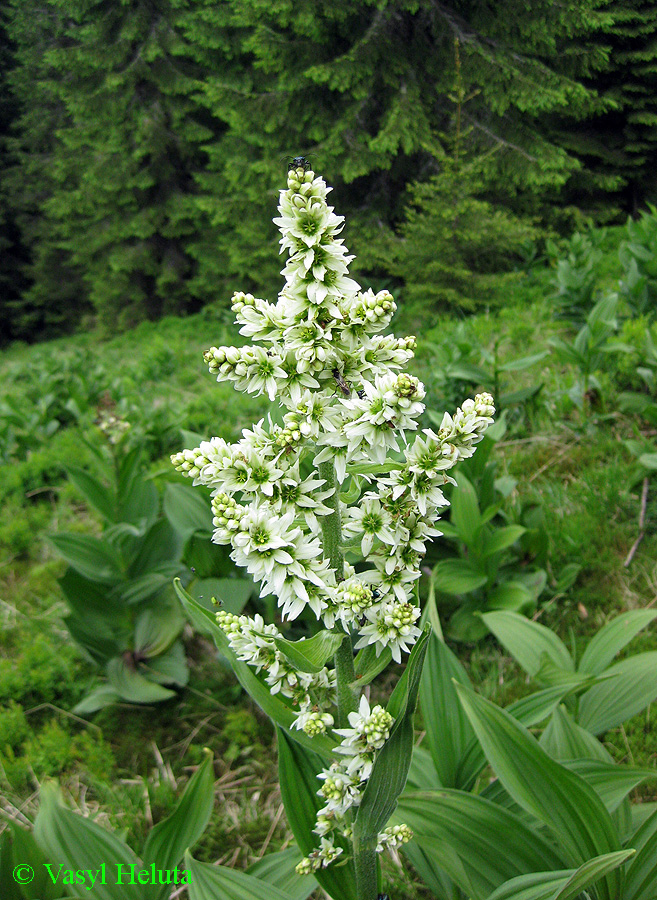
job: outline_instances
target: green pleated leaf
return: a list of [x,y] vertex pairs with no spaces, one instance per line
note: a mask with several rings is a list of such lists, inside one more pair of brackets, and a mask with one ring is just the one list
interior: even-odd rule
[[166,517],[185,543],[195,531],[213,532],[212,515],[209,495],[202,488],[176,483],[168,483],[165,489],[163,506]]
[[628,842],[629,846],[636,848],[636,855],[627,867],[623,893],[623,900],[653,900],[657,895],[657,808],[632,836]]
[[331,757],[333,748],[339,743],[338,739],[326,734],[310,737],[301,730],[296,729],[289,731],[296,720],[296,713],[277,695],[272,695],[270,686],[257,676],[247,664],[237,659],[224,632],[217,624],[214,614],[205,609],[183,589],[179,579],[174,579],[174,588],[190,621],[200,632],[210,635],[223,656],[228,659],[235,674],[244,689],[273,721],[291,735],[294,740],[327,757]]
[[111,491],[94,477],[84,470],[76,466],[66,465],[65,469],[70,479],[91,505],[107,520],[111,522],[116,522],[116,504]]
[[[301,852],[306,856],[320,845],[320,838],[313,833],[318,810],[324,805],[317,793],[322,784],[316,776],[327,767],[325,759],[297,742],[283,729],[278,728],[279,778],[282,798],[288,822]],[[330,896],[342,900],[356,900],[355,874],[351,860],[345,866],[338,866],[339,859],[329,867],[320,869],[314,873],[316,879]],[[349,842],[336,835],[335,846],[343,848],[342,858],[349,858],[351,850]]]
[[333,657],[347,635],[326,631],[320,631],[309,639],[292,642],[282,638],[275,638],[276,646],[296,668],[303,672],[316,673],[322,670],[328,660]]
[[171,815],[156,825],[150,832],[146,841],[142,855],[145,867],[153,863],[157,869],[172,870],[182,861],[186,848],[191,848],[201,837],[211,816],[214,800],[213,789],[214,785],[212,752],[205,749],[206,757],[189,782],[179,802]]
[[26,895],[24,895],[13,877],[14,866],[20,864],[18,856],[15,863],[14,859],[12,846],[9,830],[5,830],[3,834],[0,834],[0,882],[4,887],[6,896],[2,900],[26,900]]
[[[136,900],[146,900],[156,895],[156,891],[146,886],[131,885],[128,889],[125,885],[116,885],[118,871],[122,872],[128,880],[132,865],[137,873],[143,869],[141,862],[128,846],[114,835],[83,816],[75,814],[59,804],[57,789],[52,785],[43,785],[41,792],[41,803],[34,830],[34,836],[40,848],[52,862],[52,871],[56,874],[60,865],[65,869],[97,871],[104,862],[106,866],[106,884],[102,884],[99,876],[90,892],[83,885],[67,886],[58,881],[57,886],[61,886],[77,898],[89,897],[91,892],[96,900],[126,900],[127,893]],[[117,870],[118,865],[122,866],[122,870]]]
[[610,678],[592,687],[580,700],[579,713],[579,724],[594,734],[601,734],[629,719],[641,711],[657,697],[657,650],[636,655],[621,661],[607,668],[604,674]]
[[577,900],[584,889],[598,881],[604,876],[615,870],[630,858],[634,851],[626,850],[600,856],[584,863],[578,869],[536,873],[515,878],[491,894],[488,900]]
[[110,685],[106,683],[102,683],[97,686],[81,701],[73,708],[73,712],[79,715],[87,715],[120,701],[121,698],[117,691]]
[[186,877],[189,900],[292,900],[291,896],[280,889],[251,875],[225,867],[199,862],[193,859],[190,854],[186,853],[184,862]]
[[397,800],[405,785],[412,757],[414,732],[413,723],[419,690],[421,674],[431,630],[428,626],[413,647],[404,673],[389,700],[387,710],[395,719],[388,739],[377,755],[370,777],[363,793],[354,824],[354,844],[364,848],[372,848],[376,846],[378,834],[384,829],[397,804]]
[[305,875],[301,876],[296,873],[295,868],[302,858],[302,854],[295,845],[282,851],[268,854],[249,867],[247,873],[256,877],[270,885],[277,887],[290,896],[291,900],[305,900],[319,885],[313,875]]
[[484,585],[487,580],[487,576],[464,559],[453,558],[442,560],[435,565],[432,575],[432,580],[436,589],[445,593],[456,595],[466,594]]
[[[587,683],[576,682],[568,684],[561,684],[540,690],[508,706],[505,710],[527,728],[531,728],[539,724],[549,717],[562,701],[568,696],[586,687]],[[486,758],[479,742],[475,736],[469,745],[464,755],[461,780],[465,782],[464,787],[469,789],[477,776],[486,764]]]
[[[458,693],[488,760],[509,795],[524,809],[548,826],[565,853],[568,865],[579,866],[591,858],[620,850],[620,842],[608,812],[595,792],[583,779],[551,759],[527,730],[508,713],[461,685],[457,685]],[[608,874],[597,889],[601,900],[617,900],[621,883],[617,873]]]
[[248,601],[255,591],[255,586],[252,580],[247,578],[221,578],[209,577],[194,580],[189,589],[190,594],[201,606],[211,610],[213,598],[221,601],[221,608],[225,611],[235,615],[240,615]]
[[124,604],[131,605],[136,605],[158,593],[171,584],[172,578],[180,572],[180,565],[170,564],[165,567],[165,571],[148,572],[140,576],[132,578],[123,585],[118,593]]
[[182,629],[184,621],[179,609],[173,606],[164,606],[160,604],[156,610],[150,609],[144,610],[135,621],[134,648],[148,658],[160,655],[170,646],[177,637]]
[[603,672],[616,655],[621,650],[644,628],[657,618],[657,610],[644,609],[626,612],[616,617],[602,628],[590,641],[583,654],[578,666],[579,671],[593,675],[597,675]]
[[181,641],[176,641],[165,653],[153,658],[149,658],[147,662],[141,664],[141,668],[150,679],[162,684],[175,684],[181,686],[186,685],[189,679],[189,671],[184,648]]
[[175,696],[175,692],[147,679],[137,671],[129,667],[123,658],[113,658],[107,665],[107,675],[109,683],[122,699],[134,703],[151,703],[163,701]]
[[439,866],[445,870],[467,895],[484,898],[510,878],[530,872],[563,867],[563,859],[550,843],[534,828],[529,827],[519,816],[478,795],[457,791],[435,791],[402,795],[394,820],[407,823],[413,830],[415,843]]
[[93,582],[111,585],[122,579],[122,572],[119,557],[108,542],[89,535],[70,534],[60,533],[49,537],[50,542],[54,545],[60,554],[79,574]]
[[607,763],[613,762],[612,758],[600,741],[589,732],[577,725],[563,707],[557,706],[547,726],[539,739],[539,743],[550,756],[560,762],[570,760],[587,759],[595,759]]
[[580,759],[566,761],[564,764],[570,771],[574,772],[591,786],[602,801],[610,814],[616,811],[626,797],[646,780],[657,778],[657,772],[651,769],[617,765],[616,763],[592,759]]
[[574,672],[574,665],[568,650],[556,634],[549,629],[516,613],[507,611],[497,611],[481,615],[486,625],[530,677],[536,677],[546,657],[557,668],[568,672]]
[[486,537],[483,545],[482,556],[486,557],[502,551],[513,545],[526,531],[525,527],[517,525],[511,525],[503,527],[497,528],[490,536]]
[[[60,881],[58,885],[53,883],[45,864],[54,862],[45,855],[36,842],[32,833],[12,823],[5,833],[7,839],[11,833],[13,857],[14,861],[11,870],[4,872],[0,864],[0,884],[3,890],[3,900],[5,887],[9,892],[9,897],[12,897],[11,888],[15,887],[17,900],[56,900],[66,893],[66,888]],[[12,875],[14,865],[30,865],[34,874],[34,879],[28,884],[17,885]]]
[[392,654],[389,648],[385,647],[377,657],[376,646],[370,644],[359,651],[355,658],[354,665],[356,678],[354,684],[357,687],[363,687],[368,684],[389,665],[392,660]]
[[460,537],[468,545],[472,544],[481,526],[481,518],[476,491],[470,481],[462,473],[457,476],[457,485],[453,492],[451,500],[451,511],[450,520],[457,530]]
[[167,573],[171,579],[182,566],[175,566],[181,555],[183,543],[180,536],[165,518],[161,518],[150,525],[139,544],[138,552],[130,565],[128,574],[131,579],[153,571],[160,573]]
[[419,699],[426,736],[440,784],[445,787],[465,788],[470,781],[469,772],[461,772],[467,748],[474,739],[474,731],[458,699],[452,679],[469,686],[469,679],[459,660],[436,634],[432,633],[428,643],[426,657],[420,682]]

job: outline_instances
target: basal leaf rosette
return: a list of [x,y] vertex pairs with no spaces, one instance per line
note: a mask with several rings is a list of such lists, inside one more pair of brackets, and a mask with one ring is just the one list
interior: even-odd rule
[[[378,657],[385,648],[398,663],[420,637],[416,587],[427,541],[441,533],[435,523],[447,503],[443,490],[455,463],[472,455],[494,415],[493,399],[487,392],[465,401],[453,415],[446,413],[437,432],[428,428],[413,437],[424,409],[425,386],[414,376],[402,370],[413,356],[416,339],[383,335],[397,307],[389,291],[365,291],[347,274],[351,257],[340,236],[344,221],[326,201],[330,188],[312,172],[299,168],[288,172],[288,189],[281,192],[277,223],[281,233],[281,252],[286,252],[285,284],[275,304],[238,291],[231,301],[241,333],[253,342],[243,347],[212,347],[204,354],[211,373],[243,392],[267,396],[283,408],[283,425],[261,420],[232,445],[217,436],[171,458],[176,469],[212,491],[214,542],[232,546],[231,558],[261,586],[261,596],[276,596],[282,621],[295,619],[309,607],[321,627],[344,635],[341,663],[315,671],[301,671],[281,649],[277,627],[261,618],[218,613],[217,619],[238,658],[254,668],[271,688],[289,700],[298,715],[293,726],[311,736],[325,733],[337,723],[335,761],[320,774],[319,796],[324,803],[316,818],[317,849],[300,864],[300,871],[318,871],[342,854],[331,838],[336,829],[349,838],[354,815],[378,753],[387,741],[395,719],[380,705],[370,707],[368,699],[353,687],[353,651],[373,646]],[[381,831],[376,850],[397,846],[411,837],[405,825]],[[344,558],[345,546],[363,559],[351,565]],[[304,460],[314,461],[314,474],[302,475]]]

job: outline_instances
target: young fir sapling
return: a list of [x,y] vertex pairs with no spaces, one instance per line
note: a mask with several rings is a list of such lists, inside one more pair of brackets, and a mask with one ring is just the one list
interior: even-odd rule
[[[282,620],[293,620],[309,607],[323,629],[325,651],[319,665],[302,667],[274,623],[219,611],[216,618],[238,660],[247,663],[296,714],[292,728],[314,738],[322,734],[334,741],[335,759],[319,774],[318,794],[322,802],[316,816],[314,848],[297,869],[318,874],[351,846],[359,900],[376,898],[376,853],[410,840],[410,829],[403,825],[379,830],[376,840],[358,840],[358,809],[378,756],[390,737],[396,718],[380,705],[371,706],[354,674],[354,650],[379,658],[378,671],[391,659],[400,662],[420,637],[417,583],[427,540],[440,534],[435,523],[447,503],[442,490],[455,463],[471,456],[494,415],[493,398],[485,392],[465,401],[453,416],[446,412],[437,433],[429,428],[409,442],[405,434],[417,430],[426,391],[418,378],[400,371],[414,355],[416,339],[383,335],[397,307],[389,291],[365,291],[347,274],[351,257],[339,236],[344,220],[327,203],[328,186],[303,164],[288,171],[288,189],[281,192],[278,219],[282,250],[288,253],[284,286],[276,305],[239,291],[231,301],[241,333],[255,342],[251,346],[211,348],[204,355],[211,372],[239,390],[277,400],[284,409],[283,426],[261,420],[234,445],[218,437],[172,456],[173,465],[196,483],[211,488],[215,543],[232,545],[232,559],[261,584],[261,596],[276,595]],[[303,460],[314,460],[315,473],[303,477]],[[345,560],[346,547],[354,553],[355,566]],[[334,668],[324,665],[334,655]]]

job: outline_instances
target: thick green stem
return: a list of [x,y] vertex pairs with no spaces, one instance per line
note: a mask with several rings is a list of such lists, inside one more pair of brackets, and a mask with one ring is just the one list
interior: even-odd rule
[[[319,477],[325,480],[325,488],[334,488],[334,494],[324,502],[332,509],[331,514],[321,517],[324,553],[335,572],[338,581],[344,580],[344,556],[342,548],[341,518],[339,504],[339,489],[333,462],[319,463]],[[358,708],[358,689],[353,687],[355,680],[353,648],[351,637],[347,635],[333,658],[335,662],[338,711],[338,727],[343,728],[349,727],[348,714]],[[360,848],[354,842],[354,862],[358,900],[376,900],[378,893],[376,851],[372,848]]]
[[[336,574],[337,581],[344,580],[344,557],[342,546],[341,520],[339,506],[339,488],[333,463],[331,461],[318,464],[319,477],[325,481],[325,488],[334,488],[334,494],[324,502],[333,511],[328,515],[322,516],[320,521],[322,526],[324,555],[329,561]],[[348,634],[335,655],[336,679],[337,683],[338,725],[341,728],[349,727],[348,714],[357,709],[357,691],[351,686],[355,680],[353,656],[353,647],[351,639]]]
[[356,879],[357,896],[358,900],[376,900],[378,895],[377,872],[377,856],[375,848],[359,848],[354,842],[354,860]]

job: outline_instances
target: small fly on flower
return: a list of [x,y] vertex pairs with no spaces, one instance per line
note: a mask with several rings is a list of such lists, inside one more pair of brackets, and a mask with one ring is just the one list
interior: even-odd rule
[[351,394],[351,389],[349,385],[344,378],[342,374],[337,367],[332,370],[332,375],[336,382],[340,390],[344,396],[349,397]]

